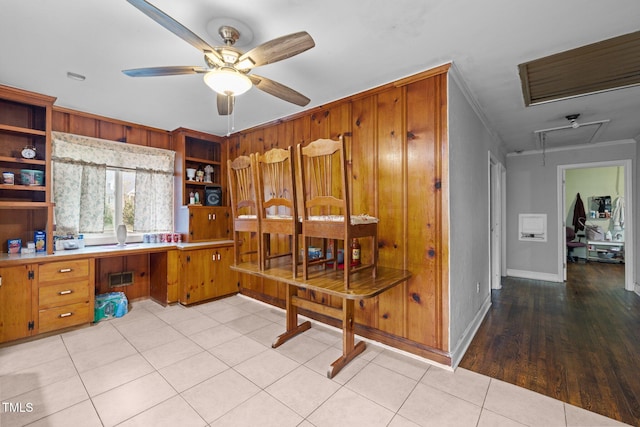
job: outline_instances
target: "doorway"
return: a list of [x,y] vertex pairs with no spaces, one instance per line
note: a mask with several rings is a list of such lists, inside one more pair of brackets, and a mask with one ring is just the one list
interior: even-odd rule
[[501,162],[489,151],[489,233],[490,275],[489,282],[491,285],[491,289],[502,289],[501,281],[503,276],[506,276],[506,254],[504,250],[506,246],[506,225],[503,219],[506,218],[506,201],[504,196],[506,185],[506,170]]
[[[600,194],[599,190],[595,190],[598,194],[580,194],[584,204],[588,223],[592,215],[591,202],[595,196],[623,196],[624,204],[624,227],[620,232],[624,246],[625,272],[624,289],[634,292],[634,263],[633,222],[634,216],[632,207],[633,199],[631,160],[620,160],[612,161],[558,166],[558,191],[559,203],[558,218],[560,219],[558,228],[559,248],[558,253],[563,255],[559,259],[558,271],[562,273],[563,280],[567,281],[567,249],[565,235],[565,226],[572,226],[567,221],[567,208],[571,206],[576,196],[573,190],[569,190],[572,194],[567,194],[567,172],[579,169],[586,172],[590,169],[615,167],[620,171],[617,183],[611,183],[612,186],[624,187],[620,194],[615,194],[615,189],[608,191],[602,190],[603,193],[610,192],[614,194]],[[608,219],[599,219],[593,221],[601,222],[605,233],[611,228]],[[600,212],[595,212],[596,218]]]

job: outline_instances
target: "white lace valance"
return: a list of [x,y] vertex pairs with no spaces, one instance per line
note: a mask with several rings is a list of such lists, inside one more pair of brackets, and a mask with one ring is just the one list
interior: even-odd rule
[[111,167],[131,169],[142,168],[158,172],[173,174],[174,168],[175,152],[168,150],[136,145],[60,132],[52,132],[52,157],[53,161],[80,163],[84,164],[105,165]]

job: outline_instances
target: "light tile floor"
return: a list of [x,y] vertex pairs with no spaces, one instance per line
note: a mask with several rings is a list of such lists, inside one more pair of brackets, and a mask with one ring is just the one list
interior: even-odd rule
[[342,354],[340,332],[315,322],[312,328],[276,349],[270,347],[271,341],[284,330],[284,312],[241,296],[233,297],[189,308],[178,306],[163,307],[149,300],[132,303],[130,312],[126,316],[58,335],[0,348],[0,426],[208,426],[480,426],[614,426],[623,424],[516,386],[462,369],[452,372],[372,343],[367,343],[367,349],[331,380],[326,377],[327,367]]

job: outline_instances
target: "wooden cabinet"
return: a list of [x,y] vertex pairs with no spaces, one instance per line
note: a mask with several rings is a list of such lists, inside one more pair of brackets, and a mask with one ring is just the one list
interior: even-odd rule
[[40,333],[52,331],[93,321],[94,287],[94,270],[92,260],[88,259],[61,261],[42,264],[38,266],[38,332]]
[[237,273],[229,268],[233,264],[234,250],[234,246],[232,245],[225,246],[216,248],[216,255],[218,258],[218,263],[216,267],[216,297],[220,297],[230,295],[238,292],[238,280]]
[[[23,246],[34,239],[34,232],[40,230],[47,231],[47,252],[53,253],[52,237],[53,207],[50,194],[51,184],[50,154],[51,150],[51,120],[54,98],[0,85],[0,172],[13,174],[13,183],[3,176],[0,182],[0,220],[0,242],[2,242],[2,251],[7,252],[7,239],[22,239]],[[26,146],[35,148],[36,156],[32,158],[24,158],[21,153]],[[21,179],[21,170],[33,171],[28,176],[43,176],[36,181]],[[13,211],[9,215],[8,208]]]
[[32,265],[18,265],[20,266],[0,267],[0,342],[9,341],[29,336],[34,333],[35,329],[34,318],[32,308],[32,298],[34,294],[38,294],[35,288],[35,273]]
[[[175,190],[174,194],[175,202],[176,231],[182,233],[186,242],[195,242],[229,238],[228,210],[223,210],[227,204],[225,200],[226,178],[226,143],[223,138],[182,128],[172,131],[172,137],[176,151],[175,172]],[[207,168],[208,166],[212,169],[210,182],[189,179],[187,169],[195,170]],[[211,201],[207,200],[207,187],[214,187],[219,193],[220,197],[213,197]],[[190,204],[190,193],[198,194],[199,204]]]
[[178,302],[180,298],[180,258],[178,249],[167,252],[167,276],[166,280],[167,284],[167,293],[166,302],[170,304]]
[[229,239],[230,233],[230,215],[228,207],[192,206],[182,206],[178,210],[176,217],[176,227],[183,235],[186,242],[198,242],[224,239],[223,240]]
[[237,280],[234,273],[229,268],[233,258],[233,245],[229,245],[211,248],[184,250],[181,255],[181,291],[180,302],[185,305],[191,304],[231,294],[238,292]]
[[15,340],[39,333],[43,333],[93,321],[93,302],[94,296],[93,261],[89,259],[84,260],[62,261],[40,264],[23,264],[14,266],[0,267],[0,342]]

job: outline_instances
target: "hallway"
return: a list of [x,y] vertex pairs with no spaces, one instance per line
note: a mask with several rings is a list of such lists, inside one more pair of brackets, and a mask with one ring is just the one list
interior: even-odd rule
[[503,288],[492,292],[492,306],[462,361],[460,367],[517,385],[629,424],[640,426],[640,298],[637,294],[624,290],[624,265],[591,262],[586,264],[572,262],[568,266],[568,281],[564,284],[514,278],[503,278]]

